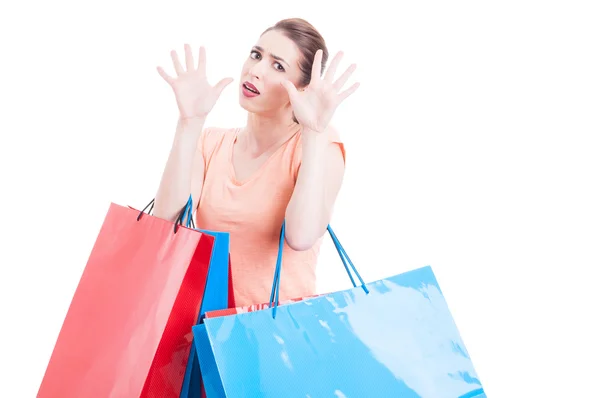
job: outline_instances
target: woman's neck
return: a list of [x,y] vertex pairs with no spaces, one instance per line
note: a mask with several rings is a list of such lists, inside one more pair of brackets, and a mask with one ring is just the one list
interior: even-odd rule
[[256,155],[260,155],[278,147],[299,131],[300,125],[294,122],[291,115],[284,115],[268,116],[249,113],[246,126],[243,132],[244,149],[245,149]]

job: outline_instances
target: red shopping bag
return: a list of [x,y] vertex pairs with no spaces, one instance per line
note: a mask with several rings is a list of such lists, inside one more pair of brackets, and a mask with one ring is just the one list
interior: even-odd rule
[[[111,204],[67,313],[38,393],[38,398],[92,398],[179,397],[192,339],[191,328],[197,321],[210,267],[228,267],[228,254],[224,261],[211,262],[211,253],[216,237],[189,229],[127,207]],[[210,287],[219,289],[226,295],[229,281],[227,276],[223,281],[210,281]],[[217,271],[221,276],[230,274]]]

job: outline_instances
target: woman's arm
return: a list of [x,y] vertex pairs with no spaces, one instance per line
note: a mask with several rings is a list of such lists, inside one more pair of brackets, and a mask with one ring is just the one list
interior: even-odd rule
[[334,203],[341,186],[344,170],[344,159],[339,147],[330,142],[327,132],[328,126],[338,105],[358,89],[360,84],[356,83],[346,90],[340,91],[355,69],[355,64],[350,65],[340,77],[334,81],[335,72],[343,54],[338,52],[327,69],[324,78],[320,77],[321,73],[323,50],[318,50],[314,57],[310,83],[299,91],[291,81],[282,82],[288,93],[295,117],[304,129],[302,140],[303,149],[302,162],[294,191],[286,212],[286,239],[289,245],[296,250],[308,250],[325,231],[333,210]]
[[286,241],[293,250],[301,251],[310,249],[324,233],[330,221],[336,199],[341,187],[345,169],[343,154],[338,144],[332,142],[327,135],[305,130],[302,134],[302,157],[295,187],[286,211]]
[[204,169],[204,160],[198,144],[202,134],[205,118],[196,118],[184,120],[180,118],[177,127],[171,150],[155,197],[154,216],[175,222],[191,193],[194,200],[193,209],[196,208],[202,188]]
[[204,161],[201,153],[198,149],[206,117],[212,109],[224,88],[233,81],[232,77],[223,79],[213,86],[208,83],[206,75],[206,56],[204,47],[199,48],[197,67],[189,44],[185,44],[184,48],[185,52],[185,64],[181,64],[176,52],[172,50],[171,55],[176,76],[169,76],[162,67],[158,67],[158,72],[173,90],[180,114],[179,121],[172,147],[161,180],[155,199],[154,214],[158,217],[174,222],[185,205],[190,195],[194,197],[194,210],[197,206],[197,202],[202,188],[202,176],[204,172]]

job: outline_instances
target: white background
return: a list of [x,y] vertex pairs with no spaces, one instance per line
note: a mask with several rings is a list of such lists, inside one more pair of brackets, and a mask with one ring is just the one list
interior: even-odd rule
[[[34,397],[71,299],[110,202],[141,207],[153,197],[167,157],[178,113],[171,93],[155,70],[156,64],[171,68],[169,51],[187,42],[207,47],[209,78],[235,77],[210,116],[210,126],[239,126],[245,122],[235,88],[243,60],[261,32],[282,17],[305,17],[322,32],[332,53],[344,49],[346,65],[356,61],[361,88],[339,109],[334,122],[343,135],[348,149],[347,175],[331,225],[366,279],[374,280],[426,265],[432,265],[489,397],[599,397],[600,349],[598,274],[600,264],[599,123],[600,97],[600,16],[592,1],[516,1],[388,2],[372,0],[354,6],[342,1],[146,2],[122,1],[78,2],[62,0],[49,2],[3,3],[0,9],[1,248],[0,253],[0,397]],[[350,286],[328,240],[319,263],[319,289],[326,292]]]

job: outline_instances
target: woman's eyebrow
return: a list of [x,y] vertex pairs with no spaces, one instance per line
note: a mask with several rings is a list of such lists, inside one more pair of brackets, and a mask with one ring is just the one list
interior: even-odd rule
[[[270,56],[275,59],[284,63],[289,66],[289,64],[282,58],[278,56],[271,53],[269,53]],[[264,53],[265,51],[262,47],[258,46],[253,46],[254,49]]]

